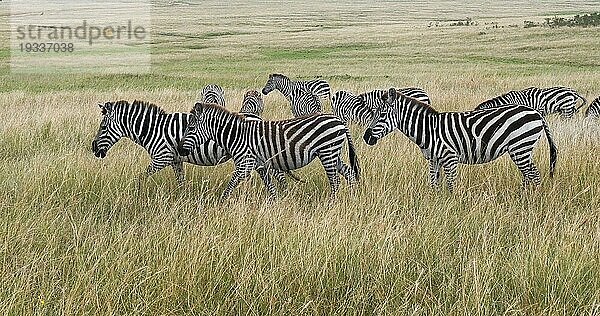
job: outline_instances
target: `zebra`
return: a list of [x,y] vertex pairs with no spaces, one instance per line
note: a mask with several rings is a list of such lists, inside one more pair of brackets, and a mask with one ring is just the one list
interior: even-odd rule
[[168,166],[171,166],[179,183],[183,183],[185,178],[183,162],[186,162],[202,166],[214,166],[227,161],[229,157],[224,149],[216,145],[216,143],[211,141],[203,143],[187,155],[181,157],[176,151],[177,143],[181,140],[189,119],[189,113],[167,113],[159,107],[151,103],[136,100],[131,104],[127,101],[122,100],[114,102],[107,102],[99,105],[103,116],[96,136],[92,143],[92,151],[97,158],[105,158],[108,150],[123,137],[127,137],[139,145],[145,148],[151,159],[150,163],[142,177],[146,178]]
[[223,88],[218,85],[214,84],[207,84],[203,89],[201,93],[201,99],[203,102],[212,103],[218,104],[222,106],[225,106],[224,92]]
[[258,91],[254,90],[248,90],[244,95],[240,112],[243,113],[252,113],[261,117],[264,110],[264,103],[261,95]]
[[279,90],[288,100],[292,108],[293,115],[296,117],[318,113],[322,113],[322,103],[320,98],[331,98],[331,90],[329,85],[326,80],[318,79],[307,81],[293,81],[284,75],[280,74],[270,74],[267,82],[261,91],[265,95],[274,90]]
[[[345,123],[355,122],[361,125],[366,125],[370,124],[373,118],[373,111],[381,106],[382,102],[381,97],[387,90],[376,89],[359,95],[355,95],[347,91],[337,91],[332,98],[332,103],[333,113]],[[414,98],[417,100],[430,105],[431,101],[424,89],[411,87],[409,88],[402,88],[397,91],[408,97]]]
[[[276,191],[270,180],[269,169],[288,171],[304,167],[318,156],[326,172],[331,189],[331,199],[335,198],[340,183],[339,172],[351,185],[359,180],[360,171],[356,154],[350,133],[343,123],[333,115],[319,114],[280,121],[265,121],[249,119],[244,115],[233,113],[218,105],[198,102],[191,111],[193,119],[189,123],[178,149],[181,154],[185,155],[199,144],[211,139],[231,153],[235,166],[235,170],[227,187],[222,195],[222,200],[226,199],[241,180],[247,178],[253,169],[257,170],[267,189],[271,198],[275,197]],[[342,161],[341,154],[344,138],[348,141],[350,167]]]
[[600,96],[593,101],[587,109],[585,115],[588,118],[600,119]]
[[[148,102],[135,100],[131,105],[128,101],[123,100],[114,102],[107,102],[99,105],[103,116],[96,136],[92,143],[92,151],[97,158],[105,158],[109,149],[123,137],[127,137],[139,145],[145,148],[151,158],[151,162],[140,178],[146,178],[168,166],[172,167],[177,181],[181,185],[185,179],[183,164],[185,162],[201,166],[215,166],[228,161],[231,157],[225,149],[210,140],[200,144],[192,151],[185,155],[179,155],[177,151],[177,145],[182,139],[190,117],[190,113],[167,113],[159,107]],[[280,173],[273,173],[282,186],[285,186],[285,176]],[[289,174],[295,179],[295,175]]]
[[[587,103],[586,99],[571,88],[558,86],[560,87],[541,88],[531,87],[522,90],[510,91],[504,94],[480,103],[475,110],[484,109],[502,106],[509,104],[515,104],[528,106],[538,111],[543,116],[554,113],[560,113],[563,118],[572,118],[579,109]],[[577,108],[577,103],[580,98],[583,103]]]
[[368,145],[375,145],[377,141],[397,128],[401,131],[412,141],[418,145],[430,165],[430,177],[431,185],[437,188],[440,175],[440,168],[444,168],[448,190],[452,192],[458,164],[479,164],[492,161],[507,152],[522,174],[524,187],[530,182],[538,186],[540,182],[540,174],[532,159],[534,146],[544,130],[550,149],[550,177],[553,176],[557,158],[557,150],[547,125],[540,113],[528,107],[520,105],[510,105],[468,112],[438,112],[428,105],[404,96],[392,88],[381,97],[387,103],[379,109],[377,117],[365,132],[363,138]]

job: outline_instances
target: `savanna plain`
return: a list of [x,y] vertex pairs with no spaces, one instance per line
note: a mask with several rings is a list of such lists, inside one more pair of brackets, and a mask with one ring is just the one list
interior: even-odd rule
[[[594,12],[599,2],[535,1],[472,2],[396,2],[276,3],[231,1],[225,6],[214,0],[195,3],[172,1],[152,5],[152,68],[148,74],[21,74],[10,72],[8,8],[2,7],[0,23],[0,313],[8,315],[51,314],[147,314],[248,315],[279,314],[540,315],[600,315],[600,122],[584,120],[581,112],[572,120],[547,118],[559,150],[556,176],[549,178],[548,142],[542,137],[534,152],[543,179],[539,188],[522,190],[520,173],[507,156],[486,165],[460,166],[454,193],[433,190],[428,183],[428,165],[416,146],[397,131],[370,148],[362,140],[363,126],[350,126],[362,171],[360,183],[351,189],[343,182],[337,200],[329,204],[327,179],[318,161],[296,172],[305,183],[290,182],[290,188],[268,203],[264,188],[256,174],[237,188],[228,202],[218,201],[234,168],[231,162],[215,167],[186,166],[186,184],[179,188],[169,168],[136,185],[149,160],[144,150],[130,141],[119,141],[102,161],[93,156],[90,146],[102,117],[97,103],[119,99],[151,101],[169,111],[189,111],[204,84],[217,83],[224,87],[229,110],[238,110],[245,90],[262,88],[270,73],[282,73],[297,79],[325,78],[335,90],[362,92],[377,88],[418,86],[428,91],[434,108],[443,111],[467,111],[486,99],[514,89],[562,85],[574,88],[590,101],[600,95],[600,39],[598,27],[523,28],[524,21]],[[282,119],[292,116],[284,97],[275,92],[265,97],[265,119]],[[469,17],[474,25],[454,26]]]

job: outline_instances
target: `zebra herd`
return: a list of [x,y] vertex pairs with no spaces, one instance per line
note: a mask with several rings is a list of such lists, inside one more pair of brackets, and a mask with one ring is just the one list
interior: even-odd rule
[[[335,198],[340,182],[339,174],[351,185],[361,179],[358,157],[347,125],[354,123],[367,126],[362,139],[369,145],[374,145],[382,138],[397,128],[420,148],[429,165],[431,186],[438,187],[442,168],[445,174],[448,189],[452,192],[458,164],[477,164],[489,162],[507,153],[521,172],[524,185],[540,183],[540,174],[532,159],[533,149],[540,136],[545,133],[550,149],[550,177],[554,173],[557,157],[557,150],[544,116],[559,112],[564,118],[571,118],[587,101],[574,90],[567,87],[535,88],[513,91],[483,102],[470,112],[439,112],[432,108],[428,94],[420,88],[406,88],[370,91],[357,95],[347,91],[338,91],[332,95],[330,85],[324,80],[294,81],[281,74],[271,74],[261,93],[265,95],[278,89],[289,102],[294,118],[278,121],[263,120],[264,102],[260,92],[251,89],[244,94],[239,114],[225,109],[224,89],[212,83],[205,87],[190,113],[167,113],[156,105],[140,101],[118,101],[99,104],[103,117],[91,148],[97,158],[104,158],[111,147],[122,137],[127,137],[147,150],[152,161],[140,178],[145,178],[170,165],[179,183],[184,183],[183,162],[204,166],[215,166],[232,159],[236,168],[221,198],[227,198],[238,184],[256,170],[268,190],[270,197],[276,197],[276,187],[270,178],[275,176],[282,189],[286,188],[286,175],[299,180],[291,171],[303,167],[318,157],[326,172],[331,190],[331,198]],[[587,117],[600,118],[600,97],[592,102],[585,113]],[[331,100],[332,114],[323,113],[323,99]],[[348,145],[349,166],[342,159],[342,148],[346,141]]]

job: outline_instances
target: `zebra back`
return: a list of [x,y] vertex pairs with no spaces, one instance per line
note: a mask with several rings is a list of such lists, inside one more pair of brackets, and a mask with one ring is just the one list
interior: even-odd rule
[[[351,121],[363,125],[368,125],[373,120],[373,111],[383,106],[385,102],[381,99],[386,90],[378,89],[363,93],[357,96],[347,91],[337,91],[332,98],[332,106],[334,114],[344,122],[347,123]],[[408,87],[396,90],[406,96],[427,104],[431,104],[430,98],[422,88]]]
[[315,114],[323,112],[322,105],[320,98],[316,95],[310,92],[302,90],[294,90],[291,95],[289,99],[294,117],[297,117]]
[[214,84],[207,84],[203,89],[201,95],[201,101],[208,103],[214,103],[223,106],[225,106],[224,92],[223,88],[218,85]]
[[366,125],[370,123],[373,116],[372,109],[364,103],[362,98],[347,91],[342,90],[336,92],[331,99],[333,113],[342,121],[347,124],[350,122],[355,122],[359,124]]
[[[581,106],[585,105],[586,100],[573,89],[559,86],[560,87],[541,88],[531,87],[521,90],[513,90],[501,95],[485,101],[479,104],[475,109],[482,109],[493,108],[506,105],[514,104],[527,106],[536,110],[543,116],[554,113],[559,113],[566,118],[570,118],[578,111]],[[580,98],[583,102],[582,105],[577,108],[577,102]]]
[[329,99],[331,98],[331,89],[329,84],[326,80],[320,79],[312,79],[314,80],[302,81],[298,81],[296,82],[299,86],[307,91],[312,93],[322,98]]
[[295,90],[302,90],[316,95],[322,98],[331,99],[331,89],[329,84],[326,80],[320,79],[316,79],[305,81],[300,80],[296,81],[292,80],[288,77],[282,74],[275,73],[269,75],[269,78],[262,91],[265,95],[275,89],[277,89],[287,97]]

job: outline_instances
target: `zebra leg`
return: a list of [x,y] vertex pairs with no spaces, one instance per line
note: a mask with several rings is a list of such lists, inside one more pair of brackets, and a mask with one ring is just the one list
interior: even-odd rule
[[[539,184],[540,181],[539,176],[539,172],[532,162],[532,151],[530,150],[517,152],[513,150],[509,150],[509,155],[511,159],[515,164],[519,170],[522,174],[522,187],[526,188],[530,181],[533,181],[535,184]],[[535,174],[537,174],[537,183],[535,179]]]
[[244,179],[248,178],[253,169],[255,169],[255,162],[253,158],[249,157],[244,157],[240,162],[236,162],[236,168],[233,173],[230,181],[227,187],[221,196],[222,201],[227,199],[235,187]]
[[433,159],[430,159],[429,162],[430,166],[429,170],[430,176],[430,183],[431,187],[437,190],[439,190],[439,181],[441,169],[440,168],[439,162]]
[[150,164],[146,169],[146,171],[138,176],[137,183],[138,191],[141,187],[141,182],[147,180],[147,178],[166,167],[168,164],[163,160],[153,159]]
[[227,199],[231,193],[234,188],[238,185],[243,178],[245,178],[242,171],[236,168],[237,169],[233,172],[232,177],[229,182],[227,187],[224,191],[221,196],[221,201],[223,201]]
[[452,159],[443,164],[443,166],[446,178],[447,184],[448,189],[450,193],[452,193],[455,179],[456,179],[457,173],[458,162],[454,159]]
[[533,162],[533,161],[530,162],[529,173],[529,177],[530,181],[532,181],[534,185],[539,186],[541,183],[541,179],[539,170],[537,168]]
[[329,181],[330,186],[331,190],[330,201],[333,201],[335,198],[340,184],[340,180],[337,167],[338,161],[338,155],[334,155],[328,154],[330,155],[319,155],[319,158],[324,168]]
[[282,190],[287,190],[287,180],[285,176],[286,173],[276,169],[270,169],[270,173],[276,178]]
[[[265,165],[264,165],[256,168],[256,169],[269,193],[269,199],[271,200],[276,198],[276,189],[274,184],[271,180],[270,175],[270,170],[272,169]],[[284,180],[285,182],[285,177],[282,172],[278,172],[280,173],[274,173],[280,175]]]
[[356,176],[353,170],[340,159],[338,159],[337,167],[337,171],[343,176],[350,185],[355,184],[357,183]]
[[184,184],[185,179],[185,175],[183,167],[183,162],[179,161],[172,164],[171,166],[174,172],[176,178],[180,186]]

